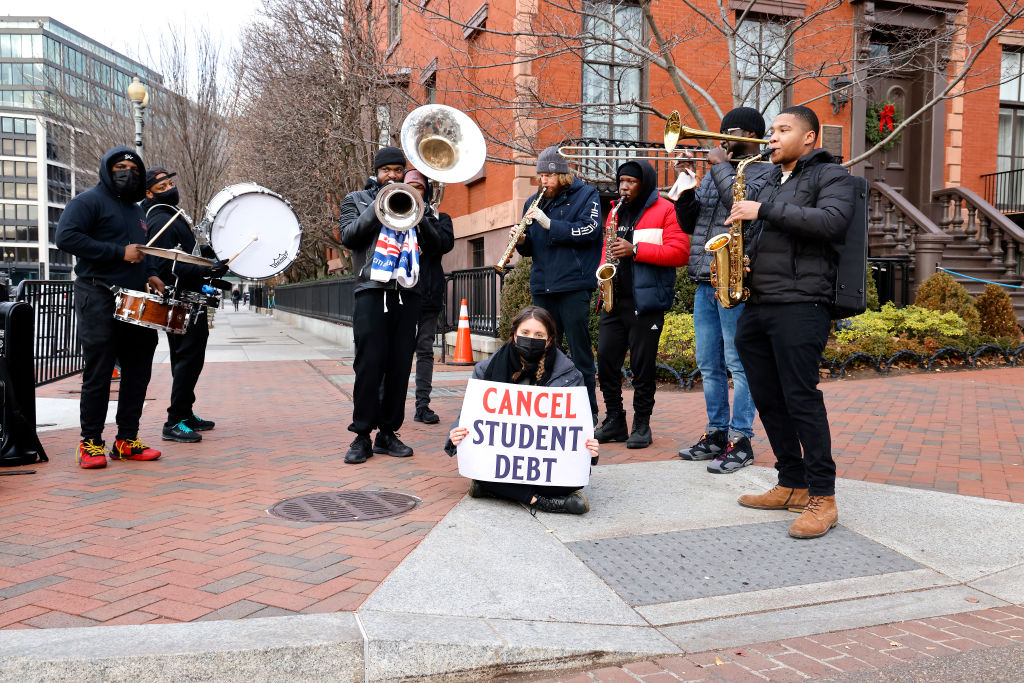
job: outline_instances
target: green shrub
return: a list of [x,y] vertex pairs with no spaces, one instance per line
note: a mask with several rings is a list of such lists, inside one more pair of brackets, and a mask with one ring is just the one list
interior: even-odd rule
[[692,281],[689,277],[688,272],[688,266],[677,268],[676,274],[675,291],[674,300],[670,310],[671,313],[693,313],[694,299],[697,287],[697,283]]
[[691,372],[696,369],[695,350],[695,338],[692,314],[670,312],[665,315],[664,324],[658,347],[657,361],[665,364],[680,372]]
[[960,337],[968,332],[967,323],[953,312],[942,312],[918,306],[908,306],[901,309],[889,301],[877,311],[869,311],[849,319],[849,326],[836,332],[835,338],[839,344],[849,344],[866,337],[895,337],[903,335],[911,339],[922,340],[927,337],[943,336],[948,337]]
[[928,278],[918,289],[915,301],[915,305],[935,310],[953,312],[966,322],[968,329],[974,331],[980,331],[980,317],[971,297],[965,288],[947,273],[939,271]]
[[980,315],[980,331],[984,334],[996,337],[1020,337],[1020,331],[1011,299],[1004,288],[990,282],[985,288],[982,294],[976,298],[975,305]]
[[505,276],[501,294],[501,302],[499,316],[499,335],[501,339],[508,339],[511,333],[511,322],[522,308],[531,304],[532,300],[530,292],[529,281],[532,264],[532,258],[523,258]]
[[877,287],[873,273],[873,269],[868,265],[867,269],[866,298],[867,309],[871,311],[875,311],[879,310],[880,305]]

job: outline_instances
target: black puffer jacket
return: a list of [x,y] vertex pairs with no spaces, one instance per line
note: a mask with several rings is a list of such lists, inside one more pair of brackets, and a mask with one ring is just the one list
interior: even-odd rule
[[781,167],[775,167],[754,200],[761,203],[757,220],[749,230],[751,237],[747,242],[752,267],[747,281],[751,291],[750,302],[757,304],[800,303],[806,302],[827,303],[831,300],[837,259],[832,243],[842,243],[854,211],[854,182],[847,170],[832,162],[832,155],[822,148],[805,155],[798,160],[791,176],[785,183],[781,183]]
[[58,248],[77,257],[75,272],[79,278],[94,278],[111,285],[137,290],[143,290],[149,274],[146,262],[130,263],[124,260],[125,247],[130,244],[146,244],[147,231],[144,213],[136,203],[145,196],[141,181],[135,191],[123,196],[114,189],[110,168],[120,160],[131,160],[138,166],[141,179],[145,177],[145,166],[135,152],[126,147],[116,147],[105,154],[99,166],[99,184],[75,197],[68,203],[59,220],[56,237],[56,244]]
[[442,255],[454,247],[453,223],[445,212],[435,218],[427,213],[417,226],[417,238],[422,254],[436,255],[436,266],[429,266],[431,273],[424,278],[428,265],[421,259],[420,279],[414,288],[401,287],[395,280],[384,282],[370,280],[370,272],[376,243],[382,226],[376,215],[374,206],[377,195],[383,187],[372,175],[363,190],[350,193],[345,197],[340,210],[340,232],[342,244],[352,251],[353,266],[358,278],[354,293],[369,289],[400,289],[430,296],[442,297],[438,290],[443,288],[443,270],[437,278]]
[[[729,230],[725,223],[733,203],[733,189],[736,173],[736,164],[728,162],[722,162],[711,167],[696,188],[683,192],[675,204],[677,220],[683,231],[691,236],[688,269],[689,278],[696,282],[710,283],[710,266],[714,256],[703,247],[710,238]],[[746,198],[755,197],[766,182],[773,168],[770,163],[752,163],[745,168]]]

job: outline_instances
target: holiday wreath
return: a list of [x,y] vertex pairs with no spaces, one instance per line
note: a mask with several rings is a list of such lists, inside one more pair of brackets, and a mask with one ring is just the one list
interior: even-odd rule
[[[868,107],[865,128],[866,138],[871,148],[886,138],[903,120],[902,116],[892,103],[886,102],[881,102]],[[898,135],[883,146],[880,150],[885,151],[892,149],[901,137]]]

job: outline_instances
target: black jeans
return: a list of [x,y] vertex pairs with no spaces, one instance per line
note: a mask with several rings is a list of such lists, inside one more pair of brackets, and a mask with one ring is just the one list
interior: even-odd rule
[[582,373],[587,389],[593,415],[597,415],[598,409],[595,382],[595,362],[589,326],[590,305],[591,293],[585,289],[575,291],[532,295],[533,304],[547,310],[554,318],[558,332],[556,343],[560,345],[561,335],[565,335],[569,349],[569,354],[576,368]]
[[599,323],[598,359],[598,375],[607,413],[623,413],[621,369],[628,350],[630,357],[630,366],[632,373],[634,419],[648,420],[653,411],[656,385],[655,378],[657,350],[664,322],[664,311],[658,311],[636,314],[633,300],[617,300],[611,312],[601,311]]
[[584,487],[570,487],[542,486],[501,482],[477,481],[482,489],[495,497],[514,501],[529,505],[534,496],[555,497],[566,496]]
[[191,416],[196,398],[194,391],[205,362],[205,356],[209,335],[208,319],[205,304],[195,321],[191,321],[185,334],[177,334],[167,333],[171,371],[173,379],[166,426],[171,426]]
[[116,418],[118,439],[134,438],[138,435],[139,423],[151,374],[153,358],[159,336],[156,330],[113,319],[115,307],[114,294],[105,286],[78,278],[74,284],[74,300],[79,340],[82,346],[84,366],[80,404],[81,437],[101,441],[109,401],[111,377],[116,361],[120,367],[119,397]]
[[416,340],[415,403],[416,410],[429,408],[434,362],[434,353],[433,349],[439,317],[439,310],[423,310],[419,318],[419,323]]
[[385,289],[368,289],[355,294],[353,325],[355,347],[353,401],[353,418],[348,430],[360,434],[368,434],[375,429],[393,432],[399,430],[404,421],[405,403],[416,340],[416,329],[420,314],[421,298],[419,294],[405,290]]
[[831,453],[830,432],[822,393],[818,388],[820,359],[830,331],[830,315],[823,305],[809,303],[795,304],[752,304],[748,302],[737,326],[735,343],[747,376],[748,385],[775,456],[780,486],[809,489],[810,496],[834,495],[836,467]]

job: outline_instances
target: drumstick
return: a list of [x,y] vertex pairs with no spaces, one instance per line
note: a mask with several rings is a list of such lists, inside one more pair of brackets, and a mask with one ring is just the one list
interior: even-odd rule
[[232,257],[225,263],[229,265],[246,249],[259,239],[259,235],[255,236]]
[[145,246],[150,247],[156,240],[173,222],[177,217],[183,213],[183,209],[179,208],[179,209],[167,222],[153,237]]

